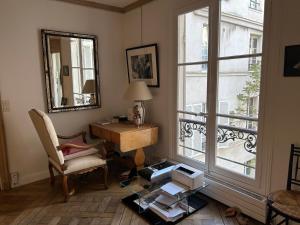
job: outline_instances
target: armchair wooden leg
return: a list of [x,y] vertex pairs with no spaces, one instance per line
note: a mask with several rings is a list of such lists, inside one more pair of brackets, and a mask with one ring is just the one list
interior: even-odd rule
[[65,197],[64,202],[67,202],[68,201],[70,196],[74,195],[75,191],[75,189],[76,188],[72,187],[70,192],[69,190],[68,179],[68,176],[67,175],[63,175],[63,179],[62,182],[64,195]]
[[68,181],[68,176],[64,175],[63,176],[63,180],[62,182],[63,186],[63,190],[65,198],[64,201],[67,202],[69,198],[69,194]]
[[108,169],[107,165],[105,165],[103,169],[104,169],[104,186],[106,190],[108,187],[107,183]]
[[101,169],[99,170],[101,174],[100,173],[101,177],[103,172],[103,174],[104,180],[102,185],[101,183],[101,187],[103,184],[104,189],[108,189],[107,181],[108,171],[107,165],[105,165],[99,168]]
[[49,163],[48,168],[49,168],[50,178],[50,183],[53,187],[55,183],[55,177],[53,171],[53,165],[52,167],[51,163]]

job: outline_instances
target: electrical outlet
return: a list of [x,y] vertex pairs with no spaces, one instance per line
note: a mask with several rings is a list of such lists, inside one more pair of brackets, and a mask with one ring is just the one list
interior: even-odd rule
[[9,112],[10,111],[10,107],[9,102],[8,100],[2,100],[1,104],[2,110],[2,112]]
[[12,186],[14,186],[18,185],[19,181],[19,173],[18,172],[14,172],[12,173],[11,174],[11,182]]

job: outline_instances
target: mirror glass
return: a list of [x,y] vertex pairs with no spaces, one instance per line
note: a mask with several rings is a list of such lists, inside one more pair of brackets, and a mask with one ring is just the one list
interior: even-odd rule
[[48,112],[55,112],[75,110],[95,108],[100,107],[99,82],[97,52],[97,40],[96,36],[62,32],[43,30],[42,32],[44,60],[45,62],[46,84],[48,105]]

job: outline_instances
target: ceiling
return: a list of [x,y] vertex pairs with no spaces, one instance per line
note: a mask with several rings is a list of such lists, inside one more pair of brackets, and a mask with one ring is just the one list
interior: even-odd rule
[[123,8],[137,1],[138,0],[88,0],[91,2],[95,2],[108,5],[119,7]]

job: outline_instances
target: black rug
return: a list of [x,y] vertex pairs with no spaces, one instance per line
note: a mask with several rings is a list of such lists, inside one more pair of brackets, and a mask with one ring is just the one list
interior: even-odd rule
[[131,209],[149,223],[153,225],[171,225],[179,223],[181,221],[190,215],[207,205],[207,201],[203,199],[199,193],[196,193],[192,195],[187,198],[189,205],[195,209],[192,213],[183,215],[181,218],[174,222],[167,222],[160,217],[149,209],[147,209],[144,211],[133,201],[137,199],[138,199],[138,195],[136,194],[131,195],[122,199],[122,201],[125,205]]

